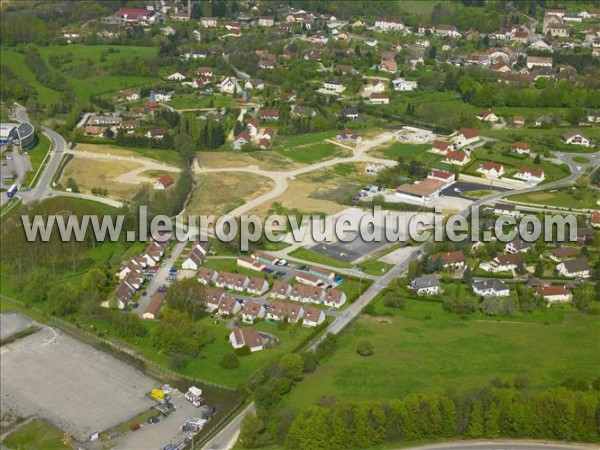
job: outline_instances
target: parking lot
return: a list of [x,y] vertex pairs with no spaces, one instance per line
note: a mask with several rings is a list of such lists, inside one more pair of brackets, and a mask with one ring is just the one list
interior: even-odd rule
[[35,322],[29,318],[19,313],[11,313],[9,312],[0,314],[0,340],[4,341],[15,334],[20,332],[35,324]]
[[[154,403],[146,394],[156,385],[156,381],[115,358],[75,339],[53,328],[37,324],[42,329],[35,333],[17,340],[0,348],[2,363],[0,382],[2,415],[26,417],[37,415],[47,419],[62,430],[72,434],[77,441],[86,441],[91,433],[106,430],[126,421],[150,408]],[[23,325],[23,317],[18,314],[2,314],[2,325],[16,330]]]
[[380,230],[384,238],[381,242],[376,240],[371,242],[366,241],[357,233],[350,233],[346,235],[352,241],[348,242],[338,241],[331,243],[325,243],[317,244],[309,249],[311,250],[341,261],[350,263],[396,242],[390,242],[385,239],[385,231],[381,227],[377,227],[377,234]]

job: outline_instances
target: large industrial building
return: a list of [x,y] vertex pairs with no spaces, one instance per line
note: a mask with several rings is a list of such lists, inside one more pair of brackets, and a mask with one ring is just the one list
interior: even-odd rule
[[21,123],[0,123],[0,145],[5,145],[10,143],[19,146],[24,149],[27,150],[31,149],[35,144],[35,131],[33,126],[27,122],[23,122]]

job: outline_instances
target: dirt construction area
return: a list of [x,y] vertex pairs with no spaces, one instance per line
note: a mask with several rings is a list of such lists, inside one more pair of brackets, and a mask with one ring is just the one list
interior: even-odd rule
[[[154,403],[146,394],[157,385],[156,381],[113,357],[73,338],[53,328],[37,324],[42,330],[0,347],[1,371],[0,383],[1,397],[1,415],[15,417],[41,416],[62,430],[71,433],[77,441],[86,441],[91,433],[106,430],[126,421],[152,407]],[[2,315],[2,323],[18,329],[22,319],[16,314]],[[11,320],[17,321],[12,325]]]

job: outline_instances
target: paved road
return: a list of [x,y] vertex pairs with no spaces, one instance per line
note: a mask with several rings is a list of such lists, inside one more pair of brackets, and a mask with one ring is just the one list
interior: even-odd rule
[[254,403],[251,403],[242,411],[224,428],[202,448],[205,450],[223,450],[232,448],[237,440],[243,418],[248,414],[255,411],[255,407]]
[[460,450],[464,449],[473,450],[580,450],[587,450],[599,447],[598,446],[579,444],[566,444],[547,442],[529,442],[507,441],[491,441],[483,442],[479,441],[473,442],[464,441],[462,442],[449,443],[418,447],[410,447],[405,450]]

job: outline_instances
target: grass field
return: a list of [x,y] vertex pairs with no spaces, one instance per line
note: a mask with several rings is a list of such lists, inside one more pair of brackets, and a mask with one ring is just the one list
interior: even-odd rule
[[28,172],[23,182],[24,185],[29,185],[33,180],[37,172],[41,166],[51,146],[51,142],[49,138],[45,135],[40,133],[38,136],[38,143],[29,152],[29,158],[31,162],[32,166],[32,171]]
[[241,152],[227,151],[223,152],[209,151],[197,152],[198,161],[201,166],[207,168],[225,168],[238,167],[257,166],[262,169],[267,170],[290,170],[303,166],[283,156],[283,152],[265,151]]
[[213,173],[201,174],[196,176],[197,185],[193,195],[187,208],[190,214],[200,214],[204,215],[215,214],[217,215],[227,213],[251,199],[257,197],[271,189],[273,186],[273,181],[267,178],[257,175],[243,172],[227,172],[225,173]]
[[[600,330],[598,319],[594,316],[581,314],[567,306],[534,313],[540,316],[532,323],[515,318],[499,321],[474,314],[471,320],[463,320],[459,316],[444,312],[440,303],[408,299],[405,311],[389,310],[378,303],[376,308],[391,315],[376,317],[362,315],[340,338],[337,352],[297,386],[285,400],[285,404],[300,407],[312,405],[324,397],[333,397],[345,401],[375,401],[399,398],[411,393],[442,392],[449,387],[464,390],[483,386],[498,376],[505,381],[512,381],[516,374],[527,371],[535,388],[554,386],[571,376],[591,379],[597,375],[600,345],[597,337]],[[367,359],[356,354],[357,342],[367,339],[374,344],[375,354]],[[554,324],[544,325],[547,316],[557,316]]]
[[413,157],[418,155],[422,155],[430,149],[432,145],[426,144],[409,144],[395,143],[390,146],[386,148],[382,152],[384,156],[388,159],[396,160],[400,157]]
[[62,444],[63,433],[47,421],[40,419],[34,419],[6,437],[3,441],[3,445],[10,449],[19,450],[24,449],[51,450],[67,449],[71,447]]
[[598,207],[598,192],[591,189],[578,189],[574,187],[567,187],[565,188],[555,189],[548,191],[543,191],[523,194],[519,194],[508,197],[511,201],[537,204],[544,206],[554,206],[566,208],[594,209]]
[[318,143],[297,147],[282,151],[281,154],[284,156],[301,163],[311,164],[323,160],[330,159],[334,157],[351,156],[350,152],[334,144],[326,142]]
[[329,138],[333,138],[337,133],[336,129],[322,132],[296,135],[290,136],[278,136],[274,146],[274,150],[288,149],[294,147],[317,143]]

